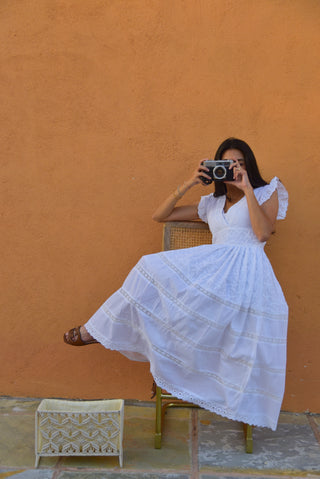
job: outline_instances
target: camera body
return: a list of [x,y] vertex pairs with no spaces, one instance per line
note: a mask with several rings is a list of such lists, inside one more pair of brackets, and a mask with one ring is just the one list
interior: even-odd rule
[[211,177],[211,180],[200,176],[201,181],[206,184],[210,184],[214,181],[234,181],[233,173],[233,168],[229,169],[234,162],[231,160],[205,160],[202,164],[210,170],[206,174]]

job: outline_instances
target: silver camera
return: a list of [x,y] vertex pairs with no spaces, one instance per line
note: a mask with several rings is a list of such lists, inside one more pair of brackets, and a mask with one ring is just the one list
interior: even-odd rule
[[201,164],[210,170],[206,174],[210,176],[211,180],[200,176],[200,178],[205,184],[209,184],[213,181],[234,181],[233,174],[233,168],[229,169],[234,162],[231,160],[206,160]]

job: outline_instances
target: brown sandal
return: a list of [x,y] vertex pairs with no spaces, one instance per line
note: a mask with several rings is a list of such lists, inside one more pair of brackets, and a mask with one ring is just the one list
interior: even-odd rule
[[65,343],[75,346],[82,346],[91,344],[98,343],[98,341],[94,339],[86,341],[82,339],[80,330],[81,326],[70,329],[68,332],[68,337],[67,337],[65,332],[63,339],[64,338]]

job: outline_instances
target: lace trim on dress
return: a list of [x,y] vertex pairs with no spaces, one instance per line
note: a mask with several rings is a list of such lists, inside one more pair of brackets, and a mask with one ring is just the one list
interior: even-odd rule
[[207,290],[198,284],[189,280],[180,269],[177,268],[175,264],[172,263],[164,253],[159,253],[161,258],[171,269],[177,273],[184,282],[190,286],[194,287],[200,291],[205,295],[217,302],[227,306],[237,311],[255,315],[265,317],[272,320],[279,321],[287,321],[287,315],[283,314],[267,313],[256,310],[250,307],[244,307],[223,299]]
[[288,193],[286,189],[279,179],[278,177],[274,177],[269,184],[256,190],[257,192],[257,198],[260,205],[269,199],[273,193],[276,189],[278,193],[278,198],[279,206],[277,218],[278,220],[285,219],[288,206]]
[[[174,396],[178,398],[198,405],[203,408],[222,416],[232,420],[238,421],[255,426],[260,427],[266,427],[270,428],[275,432],[277,425],[277,420],[271,422],[270,419],[265,416],[260,415],[254,416],[250,416],[239,414],[235,414],[231,409],[218,406],[212,401],[205,401],[193,396],[186,392],[181,393],[180,391],[176,390],[174,385],[170,384],[152,371],[151,371],[155,381],[158,386],[169,392]],[[277,398],[279,402],[282,399]]]
[[[251,368],[253,367],[253,363],[240,359],[236,360],[225,352],[223,348],[202,345],[185,336],[178,332],[174,327],[170,327],[170,325],[156,316],[135,300],[125,291],[122,288],[119,290],[126,299],[129,302],[142,312],[155,321],[161,324],[161,327],[165,329],[178,338],[184,342],[188,344],[194,348],[201,351],[214,352],[219,353],[225,360],[236,362],[234,363],[239,363]],[[115,322],[124,322],[123,320],[119,320],[110,314],[111,320]],[[278,372],[282,373],[284,370],[272,370],[272,372]],[[108,310],[105,310],[106,314],[109,316]],[[127,321],[128,325],[131,321]],[[260,367],[261,370],[265,367]]]
[[[223,330],[225,326],[218,323],[211,319],[209,320],[203,316],[187,307],[184,303],[180,301],[174,296],[157,281],[146,271],[138,264],[136,268],[150,283],[154,284],[157,289],[165,296],[169,298],[169,300],[176,304],[180,309],[184,311],[192,317],[196,318],[201,321],[212,327]],[[242,332],[240,333],[236,331],[230,326],[229,330],[231,334],[237,337],[246,337],[253,340],[258,341],[274,343],[279,344],[285,344],[287,340],[279,338],[270,338],[264,337],[253,333],[245,332],[247,333]],[[223,301],[220,298],[220,303],[228,305],[228,303]]]
[[[119,318],[113,315],[109,308],[106,305],[106,303],[101,306],[101,310],[114,322],[125,324],[129,325],[131,323],[130,319]],[[121,289],[118,291],[121,292]]]
[[[241,364],[252,369],[259,369],[277,374],[284,374],[285,370],[281,368],[270,368],[263,365],[255,364],[251,361],[247,361],[243,359],[234,359],[233,357],[226,353],[224,349],[219,347],[202,345],[183,335],[165,321],[164,321],[148,310],[133,298],[122,288],[120,288],[119,293],[123,295],[125,299],[143,313],[154,321],[160,323],[162,328],[166,329],[168,331],[173,335],[193,348],[202,351],[211,352],[215,352],[221,355],[225,360]],[[132,321],[114,316],[105,304],[100,307],[113,323],[127,324],[130,325]],[[96,335],[94,339],[98,339]],[[153,348],[154,347],[153,343],[151,343]],[[105,339],[102,335],[100,339],[103,337]]]
[[[147,337],[139,326],[135,326],[135,330],[139,332],[140,336],[144,338],[145,342],[149,345],[149,349],[155,351],[160,355],[168,359],[182,368],[189,371],[193,374],[202,375],[206,377],[212,378],[224,386],[242,393],[245,388],[241,385],[235,384],[225,380],[219,375],[207,370],[196,369],[189,366],[183,361],[154,344],[149,337]],[[139,353],[142,353],[136,347],[126,343],[122,344],[118,341],[111,342],[109,339],[102,335],[92,327],[89,322],[86,326],[87,331],[97,340],[108,349],[121,351],[122,350]],[[247,366],[247,375],[249,374],[252,368]],[[147,355],[149,362],[150,360],[146,351],[143,351],[142,354]]]
[[[227,354],[223,348],[202,345],[183,335],[174,328],[151,312],[133,298],[131,297],[129,293],[122,288],[120,288],[119,293],[131,304],[147,316],[156,322],[160,323],[162,327],[178,338],[183,342],[200,351],[215,352],[221,355],[225,360],[241,364],[250,368],[265,370],[277,374],[284,374],[285,370],[281,368],[271,368],[264,366],[266,365],[253,364],[252,361],[247,361],[243,359],[235,359],[231,356]],[[114,316],[105,304],[100,307],[113,323],[131,324],[131,321]],[[153,343],[151,343],[153,348],[154,347]],[[99,339],[96,336],[95,339]]]
[[[185,370],[187,370],[194,374],[199,375],[206,376],[204,377],[212,378],[219,383],[228,388],[240,392],[244,392],[244,386],[242,385],[235,384],[225,380],[219,375],[207,370],[203,370],[198,368],[196,369],[186,365],[186,363],[164,350],[154,345],[153,344],[153,349],[159,353],[162,356],[168,359],[176,364]],[[244,381],[246,385],[246,377],[243,377]],[[250,371],[248,371],[246,376],[248,375]],[[275,398],[278,399],[280,398]]]
[[121,346],[119,342],[117,342],[117,345],[112,341],[107,338],[96,329],[89,320],[89,322],[85,324],[86,329],[90,335],[94,337],[97,341],[107,349],[113,350],[116,351],[121,351],[125,350],[130,352],[135,353],[137,352],[135,347],[130,345],[126,343],[125,345]]
[[[255,389],[245,390],[244,385],[239,384],[235,384],[229,381],[227,381],[217,374],[207,370],[196,369],[186,365],[182,360],[155,345],[151,340],[144,335],[142,329],[136,326],[136,329],[144,338],[150,349],[155,351],[162,356],[167,358],[185,370],[187,370],[194,374],[198,374],[212,378],[226,387],[240,392],[248,392],[270,397],[277,401],[281,401],[280,397],[270,393],[270,391],[259,389]],[[147,351],[139,352],[135,346],[124,343],[112,341],[102,335],[89,323],[86,326],[87,331],[98,341],[108,349],[121,351],[122,350],[143,354],[151,361]],[[182,393],[181,397],[184,397],[186,393]],[[250,372],[250,367],[248,373]]]
[[[175,386],[164,380],[154,371],[154,364],[149,360],[151,373],[157,385],[169,392],[174,396],[180,399],[199,405],[199,406],[229,419],[243,422],[249,424],[261,427],[267,427],[275,430],[277,425],[277,421],[271,421],[267,417],[259,415],[257,416],[249,417],[245,415],[236,414],[231,409],[218,406],[212,401],[208,401],[202,400],[185,391],[182,392],[177,390]],[[111,350],[120,350],[119,345],[117,346],[102,335],[89,323],[86,324],[86,328],[90,334],[98,340],[102,345]],[[256,390],[250,390],[250,394],[269,396],[276,400],[279,403],[281,403],[281,398],[270,394],[266,391]],[[127,343],[124,347],[126,351],[136,352],[137,351],[132,347],[128,347]]]
[[269,397],[276,401],[280,401],[281,397],[271,393],[269,390],[246,388],[248,376],[250,375],[251,370],[249,369],[246,374],[243,378],[243,384],[235,384],[231,382],[227,381],[217,374],[211,371],[200,369],[198,368],[196,369],[186,365],[186,364],[175,356],[160,348],[152,344],[154,350],[164,357],[168,358],[168,359],[184,369],[189,371],[194,374],[201,375],[212,378],[224,386],[230,389],[233,389],[242,393],[245,392]]

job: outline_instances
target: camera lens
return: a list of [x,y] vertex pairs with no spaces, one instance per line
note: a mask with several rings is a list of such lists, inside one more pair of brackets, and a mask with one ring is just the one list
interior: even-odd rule
[[225,178],[226,174],[226,170],[224,166],[217,166],[214,170],[213,172],[214,178],[219,179],[217,180]]

